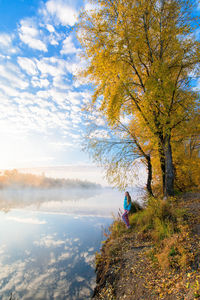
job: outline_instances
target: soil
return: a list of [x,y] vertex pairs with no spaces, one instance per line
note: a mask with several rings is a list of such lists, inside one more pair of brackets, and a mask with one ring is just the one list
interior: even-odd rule
[[180,206],[186,208],[188,212],[188,222],[191,232],[191,237],[190,237],[194,259],[193,264],[183,271],[175,270],[163,270],[154,262],[150,256],[151,250],[153,247],[152,241],[147,238],[142,237],[133,230],[127,230],[127,233],[113,241],[108,238],[102,248],[100,256],[97,258],[96,281],[97,284],[93,295],[93,299],[114,300],[114,299],[141,300],[159,299],[174,300],[187,300],[200,299],[200,296],[194,292],[198,289],[200,282],[200,196],[200,192],[192,193],[185,193],[179,200]]

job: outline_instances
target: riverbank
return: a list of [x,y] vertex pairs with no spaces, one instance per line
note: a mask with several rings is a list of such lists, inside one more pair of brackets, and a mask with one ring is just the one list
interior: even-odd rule
[[132,228],[128,231],[120,220],[115,220],[110,229],[110,234],[101,249],[101,253],[96,255],[96,266],[97,284],[94,292],[93,299],[128,299],[132,300],[151,299],[163,299],[172,300],[188,299],[186,300],[200,299],[200,246],[200,193],[187,193],[167,204],[161,204],[161,207],[156,209],[153,223],[149,220],[142,223],[141,216],[147,218],[148,213],[140,212],[130,217]]

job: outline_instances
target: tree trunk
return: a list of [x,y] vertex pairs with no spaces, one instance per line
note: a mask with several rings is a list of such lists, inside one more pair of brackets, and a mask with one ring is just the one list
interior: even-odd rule
[[165,139],[164,149],[165,161],[165,178],[164,195],[166,197],[175,195],[174,194],[174,169],[172,157],[172,152],[170,140],[170,136],[167,136]]
[[152,187],[151,188],[152,176],[152,167],[150,154],[149,154],[145,157],[147,161],[147,163],[148,175],[146,187],[149,195],[152,196],[153,196]]
[[161,170],[162,174],[162,181],[163,195],[165,192],[165,175],[166,173],[165,168],[166,170],[165,165],[165,156],[164,145],[163,141],[159,141],[158,148],[159,155],[160,161]]

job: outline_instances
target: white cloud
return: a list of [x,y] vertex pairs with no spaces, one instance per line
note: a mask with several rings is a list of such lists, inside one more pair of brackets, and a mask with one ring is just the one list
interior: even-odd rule
[[78,106],[71,106],[72,111],[75,112],[81,112],[81,108]]
[[49,40],[50,44],[55,46],[58,45],[59,45],[59,43],[55,37],[54,36],[50,36]]
[[14,221],[16,222],[29,224],[40,225],[46,224],[46,221],[37,219],[38,218],[28,218],[14,217],[10,216],[6,218],[8,219],[6,220]]
[[67,252],[64,253],[63,253],[58,257],[58,261],[67,259],[71,257],[71,253]]
[[34,244],[38,246],[41,246],[49,248],[52,247],[58,247],[66,243],[62,240],[54,240],[53,236],[48,235],[42,238],[38,241],[35,241]]
[[48,79],[45,78],[45,79],[34,77],[33,77],[31,81],[31,82],[34,88],[35,87],[46,88],[50,85],[50,81],[49,83]]
[[54,146],[59,149],[59,148],[74,147],[75,147],[74,143],[70,142],[51,142],[50,144]]
[[79,140],[80,139],[80,135],[78,134],[74,134],[70,132],[68,135],[75,140]]
[[5,252],[6,244],[5,246],[4,244],[0,246],[0,256],[2,256]]
[[12,54],[16,53],[18,49],[13,47],[12,43],[13,39],[13,35],[10,35],[6,33],[0,33],[0,49],[6,51],[6,54],[10,53]]
[[64,80],[69,82],[69,79],[67,79],[67,76],[72,74],[74,75],[80,68],[81,62],[75,58],[75,60],[70,61],[66,61],[65,59],[54,57],[46,57],[39,59],[35,59],[36,64],[38,69],[44,77],[45,77],[49,75],[56,79],[57,83],[61,78],[62,83],[62,85]]
[[11,46],[12,42],[12,39],[10,35],[9,34],[1,33],[0,36],[0,46],[2,47],[6,47],[6,48]]
[[[2,94],[6,94],[3,96],[10,97],[8,96],[13,97],[15,96],[16,98],[19,94],[19,93],[15,88],[11,87],[8,85],[6,85],[2,82],[0,82],[0,90],[4,93]],[[1,65],[0,67],[0,72],[1,70]],[[8,97],[6,101],[8,102]],[[4,99],[6,99],[5,97]],[[1,99],[2,101],[2,98]]]
[[70,54],[77,53],[78,51],[78,49],[77,49],[72,41],[72,37],[70,36],[69,36],[63,41],[63,45],[62,48],[60,52],[62,54]]
[[94,247],[92,247],[88,249],[88,252],[94,252]]
[[80,255],[83,257],[84,257],[85,262],[93,267],[94,266],[94,262],[95,256],[94,254],[90,254],[87,252],[85,252]]
[[109,135],[107,131],[105,130],[96,130],[90,134],[90,138],[105,139],[109,138]]
[[54,89],[54,88],[49,91],[49,92],[53,100],[54,101],[58,104],[62,103],[66,101],[66,94],[65,92],[61,92],[56,89]]
[[98,9],[100,7],[96,4],[89,2],[86,1],[85,4],[85,11],[86,9],[87,13],[91,13],[89,12],[95,11],[95,13]]
[[80,97],[81,99],[80,94],[81,93],[70,91],[67,93],[67,98],[70,102],[71,104],[76,105],[80,104]]
[[[66,91],[65,92],[55,88],[51,87],[52,82],[47,79],[34,76],[32,78],[32,83],[34,87],[44,88],[45,89],[33,92],[34,93],[23,91],[25,92],[20,92],[16,87],[7,86],[0,82],[0,94],[2,101],[2,105],[0,106],[1,120],[1,126],[10,132],[18,130],[20,133],[23,128],[26,128],[26,132],[32,130],[42,132],[49,132],[49,130],[59,129],[59,133],[69,131],[69,124],[73,125],[73,121],[70,116],[70,112],[80,112],[80,108],[76,106],[79,101],[76,97],[78,98],[78,93],[74,95],[75,98],[73,99],[73,92],[71,102]],[[77,119],[73,113],[72,119]],[[74,108],[73,101],[76,103]],[[49,85],[49,89],[45,88]]]
[[62,90],[68,90],[70,89],[70,85],[68,80],[62,75],[57,75],[59,76],[55,76],[53,79],[53,86]]
[[19,260],[17,260],[13,263],[9,264],[6,265],[5,263],[4,265],[1,269],[0,274],[0,280],[10,277],[13,279],[11,280],[6,281],[7,283],[2,287],[1,288],[1,295],[3,295],[6,291],[13,290],[14,287],[22,280],[23,280],[23,274],[25,270],[26,263]]
[[11,57],[7,55],[0,54],[0,59],[5,60],[6,59],[10,59]]
[[52,77],[64,75],[66,74],[65,61],[61,59],[57,59],[53,57],[49,57],[51,58],[43,58],[39,60],[37,60],[37,66],[40,71],[43,75],[51,75]]
[[63,25],[64,26],[68,26],[68,25],[72,26],[76,23],[78,14],[76,10],[66,3],[66,1],[58,0],[48,0],[46,4],[46,12],[52,16],[53,17],[54,17],[56,22]]
[[[54,152],[56,147],[61,151],[68,146],[72,147],[66,138],[68,136],[72,137],[72,141],[80,139],[80,133],[79,129],[84,126],[82,118],[81,105],[85,100],[85,96],[76,87],[80,87],[73,84],[72,75],[76,74],[83,62],[78,58],[79,48],[77,50],[74,35],[66,36],[70,33],[65,31],[59,25],[71,26],[75,24],[78,15],[76,10],[77,2],[73,0],[47,0],[42,6],[42,10],[35,16],[21,20],[17,29],[17,35],[0,34],[0,95],[1,99],[0,114],[0,132],[3,136],[6,132],[9,136],[9,141],[16,138],[22,142],[35,134],[39,134],[48,139],[49,138],[48,142],[57,141],[57,145],[52,146],[52,152],[48,149],[47,153],[38,153],[31,158],[32,153],[28,147],[21,155],[15,153],[11,154],[14,149],[6,152],[2,161],[6,160],[11,165],[14,161],[22,163],[27,165],[35,161],[37,166],[44,161],[45,154],[48,159],[49,163],[56,157]],[[17,41],[20,48],[20,54],[12,56],[10,50]],[[33,49],[40,50],[47,53],[42,57],[43,53],[36,51],[29,53]],[[55,46],[47,48],[49,44]],[[50,139],[49,136],[58,137]],[[66,54],[65,59],[61,57]],[[56,56],[50,56],[55,53]],[[5,135],[5,144],[7,138]]]
[[34,61],[34,60],[31,59],[26,57],[18,57],[17,59],[18,63],[22,69],[26,71],[28,73],[26,74],[32,75],[36,75],[38,73],[36,65]]
[[47,52],[47,48],[45,43],[41,40],[40,34],[34,23],[31,19],[25,19],[27,20],[22,20],[20,23],[19,32],[19,36],[22,42],[26,44],[31,48],[42,51]]
[[21,89],[23,89],[27,88],[29,84],[27,80],[25,79],[24,81],[24,77],[23,75],[20,71],[16,65],[9,63],[5,65],[0,65],[0,76],[2,79],[2,84],[4,79],[6,81],[6,85],[9,89],[10,86],[13,87]]
[[[80,71],[84,69],[87,63],[86,60],[79,57],[79,51],[78,51],[76,56],[74,57],[76,58],[71,59],[67,61],[66,60],[65,67],[69,73],[70,73],[75,76],[77,76],[77,75]],[[90,83],[87,81],[85,81],[85,83]]]
[[46,27],[48,31],[52,33],[55,32],[55,28],[52,26],[54,25],[48,24],[47,23]]

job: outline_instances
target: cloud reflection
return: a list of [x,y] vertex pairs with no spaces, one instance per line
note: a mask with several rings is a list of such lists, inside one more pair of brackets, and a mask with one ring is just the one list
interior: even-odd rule
[[[18,243],[18,239],[13,239],[12,233],[14,229],[9,223],[14,217],[19,218],[24,218],[19,213],[13,211],[10,219],[1,213],[3,217],[0,220],[4,222],[4,229],[7,228],[8,232],[1,241],[0,252],[0,299],[4,300],[8,300],[11,292],[16,299],[28,300],[33,299],[43,300],[56,299],[61,300],[72,299],[89,299],[95,285],[94,260],[94,253],[99,250],[101,236],[100,229],[95,226],[97,220],[96,217],[74,219],[73,216],[66,216],[46,215],[46,223],[38,226],[28,227],[29,236],[27,236],[27,228],[26,223],[15,225],[20,229],[22,240],[26,238],[25,243]],[[30,212],[27,212],[26,218],[31,219],[34,215]],[[3,230],[0,225],[0,237],[2,237]],[[40,220],[41,213],[34,218]],[[101,218],[99,222],[105,221],[105,218]]]
[[[122,198],[119,192],[108,189],[102,189],[99,191],[90,191],[86,195],[81,191],[74,190],[69,193],[60,190],[52,191],[45,191],[46,194],[35,195],[29,191],[21,197],[20,192],[15,198],[9,197],[0,202],[0,207],[17,208],[6,214],[0,211],[0,299],[7,300],[11,292],[18,299],[23,300],[38,299],[47,300],[51,299],[66,300],[89,299],[95,284],[94,261],[94,253],[99,250],[102,238],[102,226],[107,226],[112,222],[112,218],[106,218],[106,215],[111,216],[111,212],[117,209],[122,202]],[[15,195],[12,190],[9,195]],[[21,208],[26,207],[26,210]]]
[[9,220],[21,223],[33,224],[37,225],[41,225],[46,224],[46,221],[37,219],[38,218],[23,218],[10,216],[6,218],[8,219],[6,220]]
[[42,238],[38,241],[34,241],[34,244],[37,246],[50,248],[51,247],[57,247],[62,245],[65,244],[65,241],[61,240],[55,240],[54,241],[53,236],[48,235]]
[[[62,252],[56,259],[55,253],[51,254],[50,258],[48,261],[49,265],[46,269],[45,273],[41,273],[41,269],[34,265],[32,265],[32,269],[30,270],[30,266],[31,258],[24,261],[17,260],[16,262],[1,266],[0,275],[0,297],[7,300],[10,293],[12,291],[14,296],[19,297],[24,300],[33,299],[70,299],[79,299],[79,295],[85,298],[90,296],[93,286],[89,285],[95,280],[89,277],[87,279],[75,273],[74,279],[72,274],[81,262],[79,258],[83,256],[78,254],[78,249],[75,251],[78,255],[75,255],[74,251],[71,247],[70,252]],[[65,270],[59,271],[58,267],[53,267],[58,265],[62,261],[62,265]],[[66,263],[71,258],[71,267]],[[19,296],[23,294],[23,298]],[[87,265],[84,266],[87,270]]]

